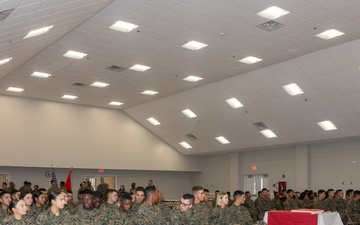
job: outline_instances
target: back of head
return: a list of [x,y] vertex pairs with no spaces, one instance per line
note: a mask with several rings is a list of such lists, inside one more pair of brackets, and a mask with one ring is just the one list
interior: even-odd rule
[[132,197],[130,193],[126,192],[123,192],[121,195],[120,199],[121,201],[122,202],[126,200],[131,200],[132,202]]
[[236,199],[245,194],[246,193],[251,193],[248,191],[244,193],[244,192],[240,190],[236,190],[233,194],[233,198]]
[[103,199],[103,193],[100,191],[95,191],[93,192],[94,198],[99,198]]
[[148,199],[152,194],[153,193],[157,190],[156,189],[154,186],[147,186],[145,189],[145,193],[144,191],[145,195],[145,198]]

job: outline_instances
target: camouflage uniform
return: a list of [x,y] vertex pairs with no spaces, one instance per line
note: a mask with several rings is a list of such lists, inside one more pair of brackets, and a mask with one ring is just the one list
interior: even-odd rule
[[275,202],[274,207],[276,210],[285,210],[285,207],[283,202],[280,198]]
[[168,224],[175,225],[208,225],[207,219],[205,219],[201,213],[195,208],[197,207],[192,207],[189,212],[181,212],[180,210],[180,206],[175,206],[170,212],[169,219],[170,217],[170,223]]
[[69,213],[65,211],[61,210],[59,211],[60,213],[59,217],[52,213],[51,209],[50,208],[40,213],[36,220],[36,224],[39,225],[72,225],[71,217]]
[[48,195],[51,191],[57,191],[57,188],[52,186],[47,190]]
[[314,202],[313,208],[316,209],[321,209],[325,210],[326,206],[326,204],[325,200],[318,200]]
[[314,207],[313,206],[314,202],[311,200],[300,200],[300,207],[302,208],[306,208],[310,209]]
[[35,224],[34,220],[30,219],[32,218],[26,217],[25,216],[20,220],[15,219],[13,215],[9,215],[5,217],[6,218],[2,220],[1,225],[33,225]]
[[143,203],[144,202],[139,203],[137,202],[133,202],[132,205],[131,211],[135,213],[133,214],[135,214]]
[[131,213],[117,211],[116,213],[110,214],[108,216],[109,224],[118,225],[118,224],[120,225],[125,224],[126,221],[130,219],[132,215],[131,214]]
[[98,191],[102,192],[102,193],[104,197],[105,195],[108,190],[108,188],[106,184],[105,183],[103,184],[99,184],[96,189]]
[[346,208],[348,212],[349,216],[353,222],[360,222],[360,200],[350,200],[347,205]]
[[102,210],[96,209],[91,210],[87,210],[83,208],[80,208],[75,215],[72,216],[72,221],[74,225],[105,225],[109,224],[108,221],[108,219],[106,215]]
[[215,207],[212,211],[211,213],[210,224],[215,225],[221,225],[226,224],[226,219],[228,211],[228,209],[227,207],[223,208],[219,207]]
[[204,222],[209,223],[210,218],[211,214],[211,210],[212,211],[207,205],[208,204],[197,203],[199,204],[194,204],[193,208],[194,206],[203,217],[206,221]]
[[284,203],[284,208],[285,210],[289,210],[297,208],[301,208],[300,207],[298,203],[295,199],[289,198],[288,197]]
[[163,216],[167,222],[169,221],[169,217],[170,209],[167,205],[162,202],[160,202],[157,206],[160,208]]
[[255,201],[255,205],[259,210],[259,214],[263,216],[267,210],[268,211],[269,211],[273,209],[274,208],[273,201],[272,203],[271,199],[265,197],[261,197],[256,200],[258,201]]
[[107,202],[106,202],[102,204],[99,209],[107,213],[115,213],[118,209],[118,205],[116,204],[110,204]]
[[36,206],[36,204],[35,204],[31,206],[30,210],[26,213],[26,217],[33,218],[31,219],[35,220],[39,214],[45,210],[46,210],[46,205],[44,205],[40,207]]
[[5,210],[0,204],[0,221],[4,219],[8,214],[7,210]]
[[333,201],[334,211],[337,211],[340,215],[341,218],[343,222],[343,224],[347,224],[347,216],[345,212],[346,207],[345,202],[345,200],[340,198],[338,199],[334,199]]
[[247,208],[241,205],[240,206],[232,205],[229,209],[227,216],[226,222],[228,222],[225,224],[231,225],[235,224],[244,225],[251,225],[253,224],[253,220],[251,217],[249,212]]
[[20,187],[19,191],[22,193],[27,192],[32,193],[32,191],[30,187],[26,185],[25,185],[21,187]]
[[137,213],[132,217],[128,220],[127,219],[125,225],[165,225],[166,223],[165,219],[162,214],[160,208],[156,205],[150,205],[146,202],[144,202],[140,207]]
[[334,199],[330,199],[328,198],[324,200],[325,204],[324,202],[325,206],[324,211],[335,211],[334,208]]
[[248,210],[252,219],[253,219],[253,222],[255,222],[259,220],[259,215],[255,206],[255,204],[254,200],[250,199],[251,198],[246,198],[245,203],[244,201],[244,205]]

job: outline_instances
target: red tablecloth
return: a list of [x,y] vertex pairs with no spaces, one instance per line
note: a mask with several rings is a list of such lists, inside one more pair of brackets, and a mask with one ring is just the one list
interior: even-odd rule
[[284,211],[269,211],[268,214],[268,225],[299,225],[297,224],[306,225],[317,225],[318,219],[318,215],[316,214],[298,212]]

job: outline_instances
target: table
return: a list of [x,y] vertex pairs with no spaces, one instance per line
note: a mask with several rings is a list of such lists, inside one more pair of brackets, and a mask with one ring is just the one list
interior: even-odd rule
[[270,211],[265,213],[263,220],[270,225],[343,225],[339,213],[335,212],[327,212],[318,214],[314,214],[303,212],[280,211]]

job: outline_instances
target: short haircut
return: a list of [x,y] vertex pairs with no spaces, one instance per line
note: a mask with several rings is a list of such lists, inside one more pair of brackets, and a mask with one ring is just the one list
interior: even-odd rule
[[342,190],[342,189],[338,189],[335,191],[335,195],[336,195],[344,190]]
[[325,190],[321,189],[319,190],[318,191],[318,195],[323,194],[321,193],[325,193]]
[[156,190],[157,189],[153,186],[147,186],[145,189],[145,197],[148,198],[152,195],[152,192],[153,194]]
[[1,198],[6,194],[10,194],[10,193],[6,191],[2,191],[0,194],[0,198]]
[[300,195],[300,200],[304,200],[304,199],[307,194],[307,192],[302,192]]
[[204,189],[203,187],[199,186],[194,186],[192,189],[193,194],[194,192],[198,192]]
[[194,202],[194,196],[191,194],[189,193],[184,194],[182,197],[184,200],[189,200],[190,204],[193,204]]
[[17,193],[17,192],[21,192],[20,191],[15,189],[16,190],[12,190],[10,193],[10,195],[13,195]]
[[235,199],[245,194],[246,193],[251,193],[248,191],[244,193],[244,192],[240,190],[236,190],[233,194],[234,199]]
[[359,190],[355,190],[354,192],[354,196],[356,196],[360,195],[360,191]]
[[204,193],[205,192],[209,193],[209,190],[208,189],[204,189]]
[[291,189],[289,189],[288,188],[287,193],[295,192]]
[[132,197],[131,194],[127,192],[123,192],[121,195],[121,199],[120,197],[121,202],[122,202],[126,200],[128,200],[132,201]]
[[101,198],[102,200],[103,196],[103,193],[100,191],[95,191],[93,192],[94,198]]
[[145,188],[141,186],[140,186],[135,189],[135,193],[139,191],[146,193],[145,192]]
[[72,194],[73,193],[72,190],[67,189],[67,192]]
[[348,189],[346,192],[346,196],[350,196],[353,191],[354,193],[354,190],[352,189]]
[[[246,191],[245,194],[251,193],[250,192],[250,191]],[[235,192],[234,193],[235,195]]]

